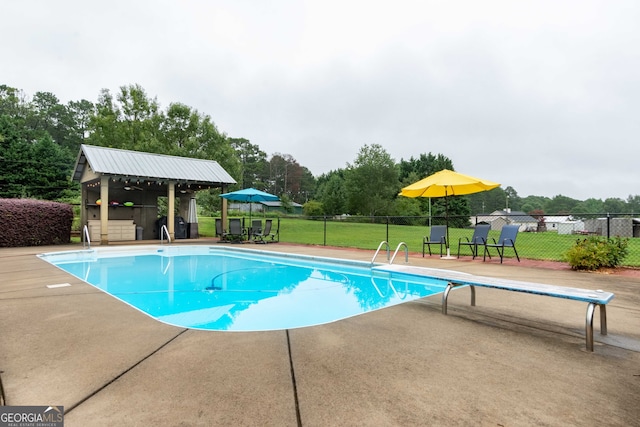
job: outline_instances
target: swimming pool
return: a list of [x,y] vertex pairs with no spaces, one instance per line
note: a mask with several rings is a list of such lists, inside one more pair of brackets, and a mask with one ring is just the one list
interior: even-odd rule
[[82,251],[63,252],[40,254],[40,258],[73,275],[150,316],[162,322],[181,327],[198,329],[228,331],[258,331],[288,329],[324,324],[443,292],[447,282],[443,280],[421,277],[373,268],[370,263],[278,253],[240,248],[201,246],[141,246],[122,248],[108,247]]

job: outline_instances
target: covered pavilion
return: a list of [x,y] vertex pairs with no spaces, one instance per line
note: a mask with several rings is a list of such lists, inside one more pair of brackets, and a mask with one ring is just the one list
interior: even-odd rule
[[[162,197],[167,197],[167,208],[166,227],[171,240],[176,239],[176,199],[179,199],[179,216],[187,219],[190,202],[197,191],[213,188],[221,188],[224,194],[228,186],[237,183],[217,161],[165,155],[87,145],[82,144],[78,155],[73,174],[72,180],[81,183],[81,226],[86,226],[92,242],[98,241],[102,244],[107,244],[111,241],[133,240],[137,239],[146,240],[159,238],[161,225],[158,220],[158,200]],[[223,224],[226,214],[226,199],[222,199]]]

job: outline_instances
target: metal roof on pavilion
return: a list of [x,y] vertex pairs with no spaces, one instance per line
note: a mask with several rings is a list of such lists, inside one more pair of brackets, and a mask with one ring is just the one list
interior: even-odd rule
[[188,184],[207,186],[233,184],[237,182],[216,161],[165,155],[87,145],[83,144],[77,159],[72,180],[81,182],[86,165],[97,175],[105,175],[126,180],[153,181],[170,180]]

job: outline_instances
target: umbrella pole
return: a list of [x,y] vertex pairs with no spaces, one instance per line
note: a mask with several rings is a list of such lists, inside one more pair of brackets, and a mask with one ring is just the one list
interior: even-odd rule
[[249,240],[251,239],[251,235],[249,235],[253,232],[252,225],[252,197],[249,198],[250,210],[250,218],[249,225],[247,229],[249,230],[247,234],[247,239]]
[[445,187],[445,211],[446,233],[446,256],[441,257],[441,259],[456,259],[456,257],[451,256],[450,253],[449,227],[448,201],[448,197],[447,190]]

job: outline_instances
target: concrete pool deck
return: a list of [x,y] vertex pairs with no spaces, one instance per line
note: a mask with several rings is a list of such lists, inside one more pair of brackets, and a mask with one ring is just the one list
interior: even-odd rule
[[[147,425],[240,425],[307,426],[484,425],[489,426],[566,425],[640,426],[640,278],[621,275],[577,272],[479,260],[445,260],[410,253],[409,265],[451,269],[475,274],[615,292],[615,297],[607,307],[608,336],[599,335],[599,312],[595,319],[595,352],[585,351],[584,329],[585,303],[489,289],[477,289],[477,307],[469,307],[469,291],[460,288],[449,296],[449,315],[442,315],[439,295],[320,326],[282,331],[252,333],[196,331],[162,324],[34,256],[38,253],[79,249],[78,245],[0,249],[0,373],[6,405],[64,405],[66,426]],[[281,244],[254,246],[258,249],[370,261],[374,252]],[[46,287],[69,282],[70,287]],[[399,253],[395,263],[405,262]]]

